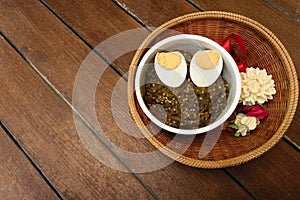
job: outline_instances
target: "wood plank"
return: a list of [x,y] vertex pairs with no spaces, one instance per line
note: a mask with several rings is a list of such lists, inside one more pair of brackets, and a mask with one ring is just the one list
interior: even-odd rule
[[[130,174],[117,171],[97,161],[88,151],[79,138],[74,122],[72,112],[68,106],[53,92],[1,37],[0,42],[0,55],[1,59],[0,68],[1,72],[0,77],[2,81],[0,88],[0,102],[1,108],[0,113],[0,117],[3,121],[41,169],[62,195],[65,199],[101,199],[110,197],[120,199],[126,199],[132,196],[143,199],[150,199],[150,195],[140,183]],[[97,144],[98,151],[105,159],[109,159],[117,166],[122,168],[122,164],[113,156],[103,144]],[[78,128],[87,134],[91,134],[85,125],[78,123]],[[89,50],[82,46],[82,51]]]
[[[109,1],[105,1],[89,0],[90,1],[80,0],[76,1],[76,2],[68,0],[46,0],[42,1],[47,4],[60,16],[68,23],[73,27],[75,31],[79,33],[84,38],[88,40],[88,42],[95,46],[109,37],[124,31],[131,29],[138,28],[138,23],[132,18],[128,17],[126,13],[122,12],[113,2]],[[91,30],[91,22],[94,26]],[[75,19],[82,19],[80,20],[73,20]]]
[[0,199],[50,199],[57,199],[56,195],[50,188],[48,184],[44,181],[40,175],[34,168],[29,161],[8,136],[0,126],[0,191]]
[[130,0],[113,0],[116,4],[120,5],[130,13],[134,14],[139,20],[148,26],[153,27],[157,27],[163,23],[168,21],[174,18],[174,16],[179,16],[199,11],[184,0],[180,0],[174,1],[176,0],[166,1],[155,1],[139,0],[138,2]]
[[[86,1],[82,0],[76,2],[67,0],[45,0],[46,4],[48,5],[69,24],[93,46],[95,47],[106,39],[116,34],[120,34],[124,31],[142,27],[130,17],[115,4],[111,1],[102,1],[100,4],[99,1],[93,0]],[[155,4],[150,1],[138,1],[145,7],[151,7],[149,12],[145,9],[142,16],[137,16],[143,20],[147,20],[147,16],[151,16],[154,18],[160,18],[161,21],[167,21],[174,15],[169,15],[169,12],[173,12],[179,15],[197,11],[197,10],[182,0],[178,0],[180,7],[173,3],[170,4],[168,1],[162,1],[158,4]],[[112,62],[124,73],[126,73],[134,54],[130,53],[120,57]],[[146,37],[148,32],[142,33],[139,30],[139,34],[134,37],[135,42],[141,41]],[[161,15],[160,12],[154,12],[151,10],[156,9],[157,5],[159,5],[158,9],[166,11],[166,15]],[[106,57],[110,57],[109,51],[107,53],[103,47],[100,52]],[[160,24],[152,24],[150,19],[148,25],[149,26],[157,26]],[[133,5],[137,2],[134,1],[130,1]],[[111,27],[108,29],[103,29],[103,27]]]
[[[87,1],[83,0],[74,1],[66,0],[43,0],[44,4],[50,7],[61,17],[78,33],[90,44],[95,47],[110,37],[120,33],[140,27],[139,23],[130,17],[111,1],[103,1],[91,0]],[[121,56],[121,57],[111,62],[116,65],[122,73],[126,73],[128,69],[131,59],[128,59],[128,56]],[[145,30],[144,34],[140,31],[133,39],[141,41],[146,37],[149,32]],[[101,51],[102,55],[111,58],[110,52],[105,51],[105,48],[102,48]],[[133,52],[129,56],[133,58]]]
[[266,27],[270,30],[276,35],[286,48],[293,60],[299,77],[300,77],[300,57],[298,56],[300,53],[299,43],[300,39],[300,26],[298,22],[281,12],[266,2],[259,0],[252,0],[250,5],[248,1],[233,0],[229,2],[225,0],[218,0],[214,1],[206,0],[194,0],[194,2],[206,10],[218,10],[223,11],[232,12],[246,16],[260,23]]
[[[60,91],[70,100],[76,74],[81,63],[88,53],[86,47],[71,33],[64,27],[60,25],[59,21],[49,14],[42,7],[37,6],[20,9],[16,12],[9,11],[13,17],[10,21],[2,17],[1,25],[2,29],[16,45],[31,61],[47,78]],[[151,187],[162,197],[182,198],[187,194],[191,197],[221,197],[225,195],[234,198],[249,198],[248,194],[244,191],[231,179],[221,170],[211,171],[194,169],[174,162],[172,165],[154,172],[141,175],[145,178],[146,183]],[[132,152],[146,152],[154,149],[146,139],[140,139],[127,136],[113,123],[110,108],[106,103],[110,101],[110,95],[115,84],[120,78],[113,70],[107,69],[101,83],[104,92],[98,94],[101,96],[96,98],[98,107],[102,114],[106,114],[100,119],[104,120],[103,130],[109,129],[110,131],[106,133],[115,144]],[[79,163],[89,163],[89,172],[85,172],[85,177],[91,171],[95,172],[98,181],[103,176],[111,176],[112,178],[121,176],[119,185],[126,184],[123,192],[128,192],[125,188],[133,188],[137,187],[131,182],[125,183],[121,180],[126,180],[117,172],[112,172],[107,170],[107,175],[98,175],[97,167],[95,170],[92,166],[103,166],[95,161],[86,160],[79,155],[73,159],[77,158]],[[71,121],[64,121],[69,120],[68,116],[63,116],[64,120],[63,124],[67,124],[72,127],[65,127],[66,135],[61,131],[55,130],[53,134],[58,132],[55,137],[60,137],[58,141],[54,140],[61,145],[49,143],[48,152],[53,152],[52,146],[60,146],[67,142],[71,146],[72,139],[74,135]],[[96,189],[98,185],[92,181],[91,188],[87,189],[84,193],[93,191],[97,193],[101,192],[102,188]],[[108,66],[103,62],[95,62],[95,69],[104,68]],[[18,29],[13,29],[20,20],[27,25],[25,30],[22,26]],[[56,114],[54,118],[57,124],[63,126],[60,121],[62,116]],[[89,113],[82,108],[80,110],[86,118],[93,122],[89,117]],[[64,182],[54,182],[63,188],[68,189],[66,185],[61,186]],[[58,42],[62,42],[61,36],[64,36],[63,46]],[[69,149],[64,153],[71,154],[72,149]],[[31,147],[30,151],[36,151],[36,147]],[[100,78],[95,75],[90,77],[92,79]],[[107,12],[110,12],[111,7],[106,7]],[[35,54],[43,54],[42,59]],[[62,107],[60,114],[66,112]],[[49,32],[46,38],[42,36]],[[205,192],[198,189],[205,188]],[[30,40],[33,34],[35,39]],[[54,106],[59,102],[53,102]],[[46,126],[52,127],[52,123]],[[85,189],[81,186],[81,192]],[[102,91],[100,86],[98,92]],[[41,23],[46,20],[48,23]],[[49,38],[54,42],[50,43]],[[86,135],[91,135],[91,133],[86,133]],[[109,191],[114,189],[109,187]],[[91,156],[84,155],[88,158]],[[41,159],[40,155],[37,160]],[[59,171],[54,174],[63,172]],[[168,191],[163,188],[168,188]]]
[[297,0],[288,0],[284,1],[280,0],[266,0],[272,5],[273,5],[279,9],[284,9],[284,12],[289,12],[285,14],[292,15],[291,17],[296,17],[298,22],[300,22],[300,2]]
[[249,190],[254,193],[257,199],[297,199],[300,194],[300,182],[298,178],[300,175],[300,155],[284,142],[280,141],[278,145],[269,152],[262,157],[246,164],[236,167],[227,169],[228,171],[236,177],[237,177],[240,182],[248,187]]
[[[233,192],[228,192],[232,195],[237,195],[234,197],[241,196],[245,196],[242,192],[235,188],[230,179],[223,181],[215,182],[216,176],[214,171],[209,171],[192,169],[193,173],[190,172],[191,168],[175,163],[170,166],[159,171],[146,174],[150,177],[145,177],[149,185],[153,186],[154,188],[155,184],[157,189],[161,190],[159,194],[162,196],[171,195],[184,195],[184,192],[182,192],[182,185],[186,186],[184,189],[189,195],[200,195],[198,190],[197,194],[194,189],[190,189],[190,187],[195,187],[197,192],[197,188],[214,188],[209,190],[208,190],[206,195],[211,195],[215,194],[219,197],[225,196],[224,191],[228,191],[228,189]],[[127,144],[137,145],[137,143],[131,142],[125,138],[119,137],[121,136],[113,138],[114,139],[119,141],[119,143],[124,145],[127,140],[128,142]],[[176,187],[171,188],[171,194],[166,194],[167,191],[163,188],[160,184],[162,180],[165,180],[164,186],[172,187],[176,183]],[[221,189],[222,187],[221,182],[225,182],[231,184],[226,186],[227,188],[223,190]],[[113,134],[117,134],[119,133],[112,128],[111,130],[112,138]],[[152,148],[150,147],[145,147],[146,151]],[[184,180],[187,182],[183,183],[177,180]],[[37,63],[39,67],[44,66],[40,63]],[[107,75],[106,77],[110,80],[111,76]],[[49,79],[54,79],[54,77],[48,76]],[[185,177],[192,177],[188,180],[186,180]],[[182,169],[186,173],[180,173]],[[212,182],[207,183],[208,178]],[[141,151],[142,147],[140,147],[137,150]],[[173,172],[170,171],[170,167],[172,167]],[[198,172],[197,176],[192,174]],[[114,84],[117,80],[112,80]],[[35,45],[30,44],[31,48]],[[183,176],[178,177],[178,174],[180,174]],[[73,82],[72,79],[70,79],[69,82]],[[109,96],[106,96],[107,99],[110,99]],[[69,78],[67,77],[61,77],[59,78]],[[36,46],[35,49],[39,49]],[[193,191],[194,193],[189,194]],[[220,173],[219,175],[224,173]],[[203,175],[200,177],[198,176]],[[176,180],[178,181],[171,181]]]
[[[75,2],[68,0],[44,0],[50,7],[79,33],[94,46],[111,36],[130,29],[134,29],[140,27],[140,25],[130,17],[115,4],[111,1],[104,1],[100,2],[95,0],[87,0],[89,1],[80,0]],[[142,21],[149,26],[158,26],[158,23],[153,23],[152,18],[162,22],[170,20],[175,14],[176,16],[198,11],[183,0],[179,0],[175,2],[162,1],[159,3],[145,0],[135,1],[126,1],[126,2],[114,0],[112,1],[118,2],[126,8],[128,8],[128,11],[134,13]],[[111,27],[108,29],[103,29],[103,27]],[[156,9],[156,13],[152,11]],[[175,13],[171,15],[170,13]]]

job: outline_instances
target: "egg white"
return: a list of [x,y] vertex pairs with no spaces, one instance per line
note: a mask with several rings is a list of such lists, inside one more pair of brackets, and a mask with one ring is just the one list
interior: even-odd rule
[[177,51],[173,53],[175,53],[181,56],[181,61],[177,68],[173,69],[166,69],[157,63],[157,55],[159,54],[156,54],[154,61],[155,70],[160,80],[166,85],[170,87],[178,87],[185,81],[187,73],[187,66],[186,61],[184,57],[180,52]]
[[[217,66],[211,69],[204,69],[199,66],[198,65],[196,62],[196,55],[199,51],[194,54],[190,63],[190,76],[192,81],[196,86],[201,87],[207,87],[214,83],[217,80],[221,73],[223,68],[223,60],[221,54]],[[207,51],[211,51],[209,50],[204,50]]]

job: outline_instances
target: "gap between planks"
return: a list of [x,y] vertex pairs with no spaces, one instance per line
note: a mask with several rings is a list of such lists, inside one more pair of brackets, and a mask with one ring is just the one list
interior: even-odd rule
[[43,0],[39,0],[39,3],[47,9],[50,13],[54,15],[54,17],[58,19],[60,21],[74,34],[82,41],[83,41],[85,45],[86,45],[95,53],[109,65],[118,75],[122,77],[127,81],[127,79],[128,78],[124,77],[124,73],[117,67],[113,64],[109,62],[107,58],[98,51],[98,50],[94,48],[92,44],[90,43],[67,22],[59,15]]
[[280,6],[272,1],[273,0],[263,0],[266,2],[270,5],[277,9],[278,10],[291,18],[295,20],[299,23],[300,23],[300,18],[299,18],[285,9]]
[[[272,1],[273,0],[263,0],[267,3],[281,12],[300,23],[300,19],[288,11]],[[188,2],[192,5],[198,9],[202,11],[205,11],[205,9],[203,9],[200,5],[196,3],[192,0],[185,0]],[[114,1],[116,0],[112,0]]]
[[[118,154],[113,148],[110,143],[105,136],[100,134],[81,114],[66,98],[47,78],[30,60],[30,59],[26,57],[6,35],[0,30],[0,37],[3,37],[9,44],[17,53],[43,81],[54,93],[62,99],[62,100],[72,111],[88,128],[97,139],[115,156],[117,160],[121,162],[128,171],[145,189],[154,199],[160,199],[159,197],[145,181],[136,173],[133,170],[129,163],[125,161],[122,157],[118,156]],[[56,194],[59,194],[59,198],[63,200],[62,196],[51,182],[43,172],[34,161],[23,147],[13,136],[13,135],[6,126],[5,127],[2,123],[0,124],[20,150],[22,151],[32,164],[38,172]]]
[[7,126],[0,120],[0,126],[5,132],[12,141],[16,146],[25,156],[33,167],[38,173],[41,177],[55,194],[59,200],[64,200],[63,196],[59,191],[43,172],[41,168],[38,165],[32,158],[28,152],[24,149],[20,143],[13,135]]
[[141,19],[136,15],[128,9],[126,5],[122,3],[117,0],[110,0],[114,3],[132,18],[145,28],[150,32],[152,32],[152,29],[144,23],[142,19]]

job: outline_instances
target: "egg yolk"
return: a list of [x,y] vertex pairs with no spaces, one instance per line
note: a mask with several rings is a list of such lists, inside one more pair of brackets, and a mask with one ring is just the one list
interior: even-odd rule
[[199,51],[196,56],[196,62],[198,66],[204,69],[211,69],[217,66],[218,63],[220,58],[220,54],[218,52],[212,51]]
[[181,61],[181,56],[179,55],[175,52],[167,52],[165,53],[158,53],[157,58],[157,63],[164,68],[167,69],[171,70],[177,68],[179,65]]

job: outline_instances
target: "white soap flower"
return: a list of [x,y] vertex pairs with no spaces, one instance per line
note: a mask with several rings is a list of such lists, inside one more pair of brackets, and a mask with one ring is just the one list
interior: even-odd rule
[[252,116],[248,116],[242,113],[239,113],[236,117],[235,121],[234,122],[237,126],[238,128],[237,133],[239,133],[243,136],[246,136],[248,131],[249,133],[250,131],[255,129],[260,122],[258,118]]
[[242,82],[242,89],[240,98],[240,102],[243,102],[243,105],[255,105],[255,102],[260,102],[258,103],[262,104],[270,99],[273,99],[273,95],[276,93],[274,80],[272,79],[272,75],[267,75],[267,73],[265,69],[261,69],[251,67],[246,69],[246,73],[242,72],[240,73]]

